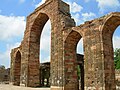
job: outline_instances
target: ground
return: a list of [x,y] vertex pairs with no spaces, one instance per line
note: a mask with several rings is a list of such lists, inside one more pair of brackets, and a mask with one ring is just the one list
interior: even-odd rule
[[15,86],[7,84],[0,84],[0,90],[51,90],[48,88],[35,88],[25,87]]

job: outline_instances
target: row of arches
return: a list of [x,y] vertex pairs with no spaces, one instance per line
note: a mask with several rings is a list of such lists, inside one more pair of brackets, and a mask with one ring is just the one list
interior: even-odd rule
[[[67,79],[65,79],[66,81],[64,82],[69,82],[69,80],[75,76],[77,77],[76,83],[77,82],[78,82],[79,77],[81,77],[81,86],[82,90],[84,90],[84,60],[84,56],[79,54],[77,51],[78,42],[81,40],[82,40],[83,35],[82,37],[81,34],[76,31],[72,30],[67,37],[64,43],[64,47],[65,53],[64,51],[65,63],[64,62],[66,71],[65,74],[65,75],[70,77],[64,77]],[[120,17],[117,17],[114,16],[107,18],[104,24],[101,28],[100,30],[102,30],[102,38],[100,39],[103,39],[103,49],[107,51],[104,52],[104,55],[107,55],[104,58],[105,65],[104,70],[106,70],[113,69],[113,71],[114,71],[114,56],[113,52],[114,52],[113,48],[113,44],[112,40],[114,32],[116,29],[120,24]],[[42,14],[39,15],[39,18],[36,18],[36,19],[33,26],[33,30],[32,32],[34,32],[34,25],[38,27],[36,30],[37,34],[36,32],[31,38],[32,41],[32,38],[36,39],[33,41],[37,41],[37,47],[34,49],[36,49],[38,54],[40,53],[40,47],[42,43],[40,43],[40,39],[42,32],[43,28],[45,24],[49,18],[47,15],[42,13]],[[21,63],[21,52],[19,51],[16,52],[15,62],[14,75],[15,85],[20,85]],[[75,72],[77,72],[81,72],[80,76]],[[111,78],[112,77],[114,76],[112,75],[114,72],[110,72],[111,74]],[[111,66],[109,68],[108,62],[109,61]],[[81,69],[78,71],[78,66]],[[71,68],[75,68],[73,70],[69,69]],[[104,72],[107,73],[104,75],[107,75],[108,72]],[[83,44],[84,42],[84,37],[83,39]],[[104,78],[107,80],[108,80],[108,78]],[[70,62],[72,62],[71,66],[70,63]],[[85,47],[84,44],[83,46]],[[38,51],[39,49],[39,53]],[[78,50],[79,52],[79,49]]]

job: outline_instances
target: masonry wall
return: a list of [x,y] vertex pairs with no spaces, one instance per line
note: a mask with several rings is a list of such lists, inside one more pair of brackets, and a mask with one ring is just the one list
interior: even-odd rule
[[16,70],[14,65],[15,61],[16,51],[17,53],[18,49],[21,54],[21,58],[20,77],[20,85],[23,86],[36,87],[40,85],[40,80],[39,76],[40,74],[39,69],[40,65],[39,61],[40,41],[41,34],[44,26],[46,22],[50,19],[51,23],[51,58],[50,62],[51,72],[51,90],[78,90],[77,64],[76,48],[78,43],[81,38],[83,38],[84,56],[84,69],[85,73],[84,78],[85,85],[84,89],[87,90],[115,90],[115,72],[114,68],[113,55],[112,36],[114,32],[118,25],[120,25],[120,13],[112,13],[100,18],[90,21],[86,22],[83,24],[79,26],[75,26],[75,22],[74,21],[71,17],[69,9],[69,5],[60,0],[47,0],[46,2],[39,7],[32,13],[27,17],[27,22],[23,40],[21,43],[20,47],[12,50],[11,55],[11,81],[12,83],[16,83],[14,70]]

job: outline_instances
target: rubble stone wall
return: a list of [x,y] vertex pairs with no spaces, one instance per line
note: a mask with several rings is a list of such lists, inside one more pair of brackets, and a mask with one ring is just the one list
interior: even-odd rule
[[74,21],[71,17],[69,9],[69,5],[64,2],[60,0],[46,0],[46,2],[40,6],[32,13],[27,17],[27,22],[23,40],[21,43],[20,47],[13,49],[11,53],[11,81],[14,85],[16,82],[15,77],[15,73],[16,51],[20,50],[21,56],[21,63],[19,68],[20,72],[20,85],[31,87],[36,87],[40,85],[40,80],[39,76],[40,74],[39,69],[40,65],[39,61],[40,41],[41,34],[44,26],[46,22],[47,22],[49,18],[51,22],[51,60],[50,64],[51,70],[50,69],[51,77],[51,90],[78,90],[78,86],[77,67],[76,61],[77,61],[76,51],[77,45],[80,39],[83,38],[84,56],[84,70],[85,90],[115,90],[116,86],[115,81],[115,74],[113,56],[113,51],[112,36],[115,30],[120,24],[120,13],[118,12],[111,13],[102,17],[98,18],[94,20],[88,21],[83,24],[79,26],[75,26],[75,22]]

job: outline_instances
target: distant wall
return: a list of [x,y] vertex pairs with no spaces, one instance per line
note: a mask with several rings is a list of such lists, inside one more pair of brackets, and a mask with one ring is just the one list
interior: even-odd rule
[[0,82],[4,82],[9,81],[10,75],[10,68],[6,69],[0,69]]

